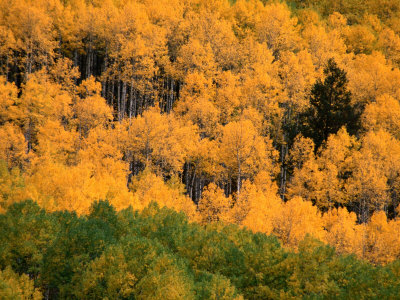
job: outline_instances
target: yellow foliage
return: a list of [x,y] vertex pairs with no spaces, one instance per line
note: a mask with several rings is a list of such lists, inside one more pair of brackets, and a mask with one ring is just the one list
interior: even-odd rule
[[229,213],[232,206],[232,200],[231,196],[226,197],[223,190],[219,188],[213,183],[210,183],[204,190],[198,204],[198,208],[201,218],[201,222],[205,224],[211,222],[222,221],[227,222],[231,221]]
[[86,136],[89,131],[93,128],[99,126],[105,126],[108,121],[112,120],[112,108],[107,105],[105,99],[100,96],[100,83],[95,81],[93,77],[91,77],[81,83],[80,90],[82,95],[84,95],[84,98],[78,99],[74,106],[74,110],[77,118],[75,122],[76,122],[79,131],[82,135]]
[[2,212],[6,210],[9,206],[17,202],[25,200],[28,198],[25,187],[24,183],[24,179],[19,168],[14,168],[10,170],[9,169],[5,161],[0,161],[0,211]]
[[294,142],[290,153],[289,156],[290,163],[292,167],[296,169],[300,169],[304,164],[306,162],[310,160],[314,159],[314,144],[311,138],[305,138],[301,135],[298,135],[294,140]]
[[366,55],[362,54],[355,57],[354,60],[350,60],[346,65],[349,82],[349,88],[352,93],[354,103],[365,104],[375,100],[381,95],[386,94],[396,97],[399,93],[400,73],[399,69],[393,69],[382,54],[378,52],[374,52],[370,55]]
[[339,32],[335,29],[328,31],[321,26],[317,26],[311,25],[304,29],[302,33],[304,39],[307,46],[308,51],[311,55],[313,62],[317,69],[322,70],[328,59],[333,58],[339,63],[342,59],[342,58],[346,51],[346,47],[342,38],[341,37]]
[[276,153],[269,141],[260,137],[250,120],[242,120],[238,122],[231,122],[222,128],[222,136],[220,140],[220,156],[221,162],[227,167],[227,172],[235,177],[237,181],[237,185],[238,195],[240,192],[240,186],[243,179],[255,177],[253,176],[262,170],[265,170],[273,174],[275,170],[273,164]]
[[400,139],[400,104],[398,100],[387,94],[382,95],[377,97],[375,102],[368,104],[365,109],[362,120],[364,128],[368,131],[373,130],[377,130],[382,129],[388,132],[398,139]]
[[343,32],[345,39],[347,47],[347,51],[352,52],[356,54],[363,53],[367,53],[367,54],[371,53],[374,47],[375,39],[374,34],[365,26],[361,25],[355,25],[345,28],[344,32]]
[[76,163],[76,153],[79,146],[78,135],[76,132],[67,130],[61,125],[59,121],[47,120],[46,123],[39,127],[38,134],[38,146],[35,147],[35,156],[44,158],[49,159],[53,159],[57,161],[62,162],[66,164],[72,164]]
[[250,229],[254,232],[262,232],[270,235],[274,229],[276,214],[283,209],[283,204],[277,193],[277,188],[271,181],[268,174],[262,171],[255,179],[255,184],[251,184],[248,180],[243,184],[243,188],[240,197],[235,204],[233,209],[234,215],[234,221]]
[[219,74],[216,79],[216,84],[219,86],[215,93],[215,105],[218,110],[218,114],[220,115],[219,120],[220,123],[225,124],[232,120],[238,113],[240,108],[240,104],[241,90],[239,87],[239,78],[234,74],[230,71],[226,71]]
[[333,12],[328,18],[328,25],[333,28],[339,28],[341,29],[346,27],[347,25],[347,18],[341,14],[337,12]]
[[399,258],[400,254],[400,240],[399,225],[398,221],[388,221],[385,212],[379,211],[372,216],[370,221],[366,226],[366,239],[364,247],[364,257],[374,264],[385,264],[393,261]]
[[24,137],[22,133],[20,128],[10,123],[6,123],[6,124],[0,127],[0,159],[6,161],[9,168],[17,167],[21,167],[25,165],[25,161],[28,157],[27,152],[27,145]]
[[219,113],[217,107],[212,101],[214,96],[211,81],[210,79],[206,79],[203,74],[195,72],[187,75],[185,84],[182,91],[182,97],[175,110],[178,115],[182,115],[183,119],[191,122],[197,125],[203,137],[215,137],[217,131],[220,111]]
[[59,121],[71,118],[72,114],[71,108],[72,98],[67,92],[62,90],[60,86],[50,81],[49,76],[43,72],[38,72],[31,75],[26,83],[23,87],[21,96],[16,104],[16,108],[22,118],[16,123],[24,127],[24,133],[28,142],[28,150],[33,145],[37,143],[37,135],[39,128],[49,120]]
[[96,168],[90,161],[82,162],[75,166],[67,166],[59,163],[48,161],[44,162],[36,161],[33,166],[30,174],[26,179],[26,187],[28,196],[46,209],[51,211],[58,210],[70,210],[75,211],[79,214],[87,213],[93,201],[106,199],[118,209],[126,208],[130,205],[132,198],[126,186],[126,174],[124,169],[119,169],[117,174],[113,172],[112,168],[103,170],[103,172],[96,172]]
[[323,209],[332,208],[334,204],[344,204],[348,202],[348,197],[345,190],[346,180],[343,175],[353,170],[353,157],[354,149],[357,144],[355,138],[350,136],[343,127],[336,135],[330,135],[324,147],[320,152],[319,157],[315,157],[313,153],[313,145],[311,140],[299,137],[295,140],[290,157],[291,163],[294,168],[294,175],[288,189],[288,193],[289,197],[300,196],[305,199],[313,201],[319,208]]
[[162,178],[151,172],[151,171],[148,167],[145,171],[136,177],[134,177],[130,185],[130,188],[133,193],[133,200],[131,204],[134,209],[141,210],[146,207],[152,202],[156,202],[161,207],[166,207],[174,209],[177,211],[182,211],[193,221],[197,221],[198,219],[196,208],[192,200],[183,194],[182,188],[178,184],[178,187],[170,186],[165,184]]
[[217,141],[204,138],[199,142],[193,150],[189,154],[188,158],[188,162],[194,164],[196,175],[201,174],[211,178],[220,178],[223,172],[222,167],[219,163],[219,146]]
[[284,88],[288,95],[288,99],[285,101],[290,111],[289,114],[300,113],[307,107],[307,96],[315,79],[316,75],[311,55],[307,50],[303,50],[295,54],[288,51],[281,53],[279,72]]
[[301,197],[295,197],[284,204],[281,210],[277,212],[274,221],[274,226],[273,233],[281,240],[283,244],[294,249],[297,249],[299,242],[303,240],[307,233],[316,238],[323,241],[324,239],[323,221],[317,207],[312,205],[312,203],[308,201],[304,201]]
[[316,200],[320,198],[323,182],[324,178],[322,173],[313,155],[311,158],[301,163],[301,169],[296,169],[293,177],[288,188],[288,194],[289,198],[294,196],[298,196],[302,197],[307,200]]
[[256,20],[256,24],[255,30],[259,40],[263,43],[265,42],[270,49],[277,55],[280,51],[290,50],[294,50],[298,47],[299,39],[298,31],[296,27],[297,19],[291,17],[291,13],[286,4],[277,2],[265,6]]
[[6,300],[18,299],[21,300],[39,300],[44,299],[40,291],[34,287],[34,282],[25,274],[19,275],[14,272],[10,266],[5,269],[0,271],[0,298]]
[[19,101],[17,96],[18,92],[16,85],[12,83],[7,82],[3,76],[0,76],[0,124],[10,121],[14,121],[19,119],[23,117],[20,112],[14,105]]
[[383,49],[383,52],[386,56],[386,58],[392,61],[398,65],[400,62],[400,57],[399,53],[400,49],[400,36],[394,32],[394,31],[389,28],[385,28],[380,32],[379,37],[378,43],[379,47]]
[[166,115],[161,115],[156,108],[148,110],[138,117],[127,124],[128,128],[128,139],[126,142],[126,151],[131,151],[134,158],[138,160],[148,167],[152,163],[161,165],[162,168],[168,171],[173,172],[180,170],[189,154],[194,148],[198,139],[196,135],[196,129],[193,125],[181,122],[175,118],[173,114]]
[[54,55],[53,51],[56,45],[54,38],[55,33],[52,29],[52,20],[49,12],[53,6],[44,1],[40,1],[35,5],[31,5],[30,1],[22,0],[17,0],[8,6],[8,13],[5,21],[12,30],[16,43],[16,50],[22,51],[27,54],[19,58],[19,65],[24,71],[25,75],[25,79],[36,69],[35,66],[45,65]]
[[364,137],[362,141],[362,147],[359,152],[356,152],[354,156],[354,171],[346,186],[347,193],[352,197],[354,202],[358,203],[362,221],[366,221],[373,210],[379,210],[388,204],[390,197],[389,191],[398,189],[400,162],[400,143],[396,140],[388,133],[379,129],[377,132],[368,132]]
[[216,71],[215,67],[214,56],[210,44],[203,45],[198,39],[190,39],[188,43],[182,46],[179,52],[177,60],[177,67],[180,71],[178,77],[182,79],[185,78],[188,73],[198,72],[204,74],[207,78],[211,78],[215,75]]
[[357,226],[357,215],[353,212],[349,213],[346,208],[340,208],[336,209],[333,209],[324,214],[323,217],[324,227],[326,231],[325,235],[325,239],[327,243],[335,248],[337,253],[344,254],[353,253],[360,256],[362,253],[362,236],[359,231]]

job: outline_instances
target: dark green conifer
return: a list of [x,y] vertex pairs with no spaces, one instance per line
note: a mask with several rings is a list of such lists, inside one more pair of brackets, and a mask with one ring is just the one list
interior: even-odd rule
[[325,78],[323,82],[319,79],[313,86],[310,97],[310,108],[305,112],[302,131],[304,136],[309,137],[313,139],[317,149],[327,139],[330,134],[335,134],[344,125],[350,134],[355,134],[359,127],[359,114],[351,101],[351,93],[347,88],[348,80],[346,77],[346,72],[338,67],[334,59],[329,59],[326,67],[324,71]]

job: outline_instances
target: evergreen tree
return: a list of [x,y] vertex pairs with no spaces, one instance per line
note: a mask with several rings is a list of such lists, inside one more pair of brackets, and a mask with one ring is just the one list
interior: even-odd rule
[[335,134],[341,127],[346,126],[349,133],[354,134],[357,130],[359,126],[359,115],[351,102],[351,93],[347,88],[348,80],[346,77],[346,72],[338,67],[334,59],[329,59],[324,71],[325,79],[323,83],[319,78],[311,90],[310,103],[310,108],[304,114],[303,126],[302,130],[304,135],[313,139],[317,149],[327,139],[330,134]]

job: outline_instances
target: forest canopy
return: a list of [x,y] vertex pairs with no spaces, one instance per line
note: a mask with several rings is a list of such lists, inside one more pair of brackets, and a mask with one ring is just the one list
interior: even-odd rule
[[[113,222],[132,211],[150,210],[150,202],[182,213],[196,230],[211,230],[213,236],[229,227],[249,239],[269,240],[249,247],[277,247],[281,256],[299,264],[294,280],[253,276],[250,283],[241,282],[242,271],[213,269],[212,264],[196,274],[195,262],[164,253],[156,241],[142,241],[150,250],[155,273],[140,284],[135,273],[117,293],[147,293],[157,284],[173,279],[182,284],[180,294],[189,296],[195,290],[206,298],[223,286],[228,298],[259,297],[330,295],[356,295],[335,276],[331,265],[322,267],[331,275],[308,274],[325,282],[315,291],[297,277],[315,255],[324,255],[340,265],[347,261],[355,269],[342,271],[356,275],[356,268],[364,268],[371,280],[384,290],[390,286],[380,280],[395,269],[400,253],[400,6],[397,0],[294,1],[237,0],[0,0],[0,213],[3,219],[20,205],[27,205],[41,216],[51,232],[57,224],[45,218],[72,219],[95,237],[99,234],[89,219],[94,202],[104,200],[116,210]],[[78,251],[62,275],[52,273],[70,241],[62,235],[53,242],[61,243],[52,249],[54,261],[42,261],[43,252],[30,256],[36,262],[6,263],[8,256],[1,257],[0,287],[10,293],[50,293],[71,297],[84,275],[88,294],[73,297],[84,298],[103,294],[91,286],[101,268],[110,268],[110,277],[117,266],[107,264],[107,255],[118,256],[117,264],[128,265],[125,251],[111,231],[128,229],[107,229],[102,248],[96,244],[75,245],[90,248]],[[74,276],[72,270],[84,260],[87,264],[87,273]],[[304,243],[310,243],[321,250],[304,250]],[[229,248],[232,255],[243,250]],[[188,247],[186,255],[194,255]],[[119,278],[109,278],[111,284]]]

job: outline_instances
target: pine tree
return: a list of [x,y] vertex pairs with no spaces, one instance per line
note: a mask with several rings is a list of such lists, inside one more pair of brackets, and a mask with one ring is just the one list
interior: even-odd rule
[[354,134],[357,130],[359,126],[359,115],[351,102],[351,93],[347,88],[348,81],[346,77],[346,72],[338,67],[336,63],[333,59],[329,59],[324,71],[325,78],[324,82],[317,80],[312,89],[310,99],[310,107],[304,114],[304,119],[302,131],[305,136],[313,139],[317,149],[323,142],[327,140],[328,136],[337,132],[342,126],[346,126],[349,133]]

